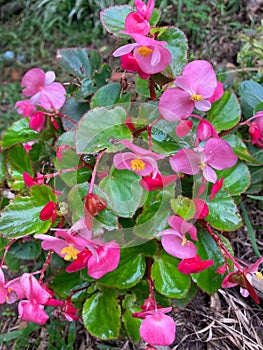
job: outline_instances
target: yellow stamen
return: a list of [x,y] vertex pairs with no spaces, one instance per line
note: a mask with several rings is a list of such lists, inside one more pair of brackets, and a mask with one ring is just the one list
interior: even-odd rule
[[191,99],[191,101],[198,102],[202,101],[203,100],[203,96],[198,94],[192,94]]
[[153,50],[145,46],[142,46],[140,47],[136,50],[138,54],[142,55],[143,56],[147,56],[153,52]]
[[77,256],[80,251],[71,246],[67,246],[69,247],[66,247],[61,250],[61,254],[67,254],[64,256],[64,260],[68,261],[72,259],[75,260],[77,259]]
[[182,241],[181,246],[185,246],[188,242],[188,241],[186,237],[183,237]]
[[263,280],[263,274],[260,272],[256,272],[255,274],[258,280],[261,281]]
[[133,171],[141,171],[145,169],[145,163],[140,159],[135,159],[131,160],[131,167]]
[[203,171],[206,165],[204,161],[201,161],[200,164],[200,169]]

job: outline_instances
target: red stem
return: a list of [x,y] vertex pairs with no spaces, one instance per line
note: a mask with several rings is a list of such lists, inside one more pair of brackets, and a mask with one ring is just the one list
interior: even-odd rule
[[53,250],[49,250],[49,252],[46,258],[46,260],[41,270],[40,271],[41,274],[39,280],[41,282],[43,280],[45,272],[51,261],[51,259],[53,254]]
[[89,188],[88,193],[89,194],[93,193],[94,186],[95,182],[96,175],[99,162],[104,153],[104,151],[101,151],[98,155],[96,159],[96,160],[93,170],[91,179]]
[[15,243],[16,239],[12,239],[9,244],[5,247],[5,251],[2,259],[0,265],[0,269],[4,263],[6,256],[11,246]]
[[57,172],[51,174],[41,175],[35,178],[36,182],[38,180],[41,180],[45,178],[50,179],[63,173],[72,172],[70,171],[75,171],[82,168],[86,166],[86,164],[82,164],[80,165],[79,165],[75,167],[68,169],[62,169]]

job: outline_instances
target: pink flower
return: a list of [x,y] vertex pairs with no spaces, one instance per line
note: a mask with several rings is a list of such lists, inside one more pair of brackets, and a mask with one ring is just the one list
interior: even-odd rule
[[148,191],[154,191],[159,189],[163,189],[164,187],[168,186],[174,182],[176,181],[177,177],[176,175],[165,176],[158,172],[154,178],[152,175],[145,176],[141,179],[139,183],[143,188],[144,189]]
[[178,270],[184,274],[198,273],[211,266],[215,263],[214,262],[213,260],[201,260],[200,256],[197,255],[191,258],[185,259],[183,259],[178,265]]
[[140,327],[140,334],[143,340],[147,343],[153,346],[167,346],[174,342],[175,338],[176,326],[174,320],[170,317],[164,314],[171,311],[173,309],[170,307],[168,308],[156,308],[151,310],[135,313],[134,312],[133,317],[143,318],[144,319]]
[[67,272],[74,272],[82,269],[88,267],[88,275],[96,279],[99,279],[107,273],[114,270],[118,267],[120,256],[120,248],[118,244],[114,241],[103,243],[99,240],[94,240],[92,245],[92,240],[90,243],[89,249],[86,248],[77,255],[77,259],[70,264],[66,269]]
[[218,192],[222,187],[223,185],[224,179],[223,177],[221,178],[217,181],[216,181],[212,187],[211,192],[209,198],[210,201],[214,199],[214,198]]
[[148,0],[147,5],[141,0],[135,0],[135,2],[136,12],[129,13],[125,20],[125,33],[130,35],[131,34],[137,34],[148,35],[150,28],[149,20],[151,16],[152,12],[154,8],[154,0]]
[[62,84],[54,82],[55,78],[55,73],[52,71],[48,71],[46,74],[41,68],[33,68],[26,73],[22,79],[21,85],[26,87],[22,91],[25,96],[31,96],[30,101],[31,104],[37,106],[37,105],[47,110],[57,110],[61,108],[65,102],[65,98],[66,92]]
[[68,261],[72,259],[77,259],[77,255],[84,249],[89,242],[88,240],[84,238],[79,234],[71,234],[69,230],[63,230],[61,229],[56,231],[56,237],[51,236],[46,234],[38,234],[34,236],[34,238],[42,240],[41,246],[43,250],[51,250],[55,251],[58,255]]
[[212,137],[215,138],[219,138],[218,134],[217,134],[216,130],[212,124],[206,120],[202,119],[198,125],[196,133],[196,147],[201,141],[205,141]]
[[175,80],[176,88],[171,88],[165,91],[161,97],[159,104],[159,110],[162,116],[169,121],[177,121],[188,117],[193,112],[194,108],[203,111],[208,111],[211,107],[209,100],[213,95],[217,86],[217,81],[215,73],[212,66],[209,62],[202,60],[196,60],[187,64],[184,69],[182,75]]
[[168,218],[168,222],[172,229],[167,229],[159,233],[158,236],[162,236],[162,245],[165,251],[170,255],[178,258],[183,259],[193,258],[196,254],[196,248],[194,244],[186,238],[186,233],[189,233],[191,239],[197,241],[197,231],[195,227],[180,217],[175,215]]
[[204,178],[209,182],[215,183],[217,179],[216,172],[212,168],[219,170],[230,168],[236,164],[238,157],[234,154],[230,145],[226,141],[219,138],[210,138],[206,143],[204,147],[199,147],[195,149],[183,149],[178,151],[175,155],[170,158],[170,163],[172,168],[175,172],[179,172],[191,175],[197,174],[201,172]]
[[143,79],[148,79],[150,76],[150,74],[147,74],[142,71],[132,53],[131,52],[121,56],[121,67],[123,70],[127,70],[129,72],[134,72],[139,74],[139,76]]
[[40,184],[44,184],[44,178],[41,179],[41,175],[42,174],[38,173],[37,177],[40,177],[36,179],[31,177],[29,173],[25,172],[23,174],[23,179],[26,186],[30,187],[34,185]]
[[259,280],[263,280],[263,276],[262,273],[258,272],[259,266],[262,264],[263,260],[263,255],[261,258],[257,260],[254,264],[251,264],[247,266],[242,270],[230,272],[224,279],[222,283],[222,288],[230,288],[234,287],[238,285],[240,286],[240,292],[243,297],[248,297],[249,294],[257,304],[260,304],[260,301],[252,285],[251,284],[252,280],[252,276],[255,274],[258,279]]
[[22,289],[27,300],[21,300],[18,305],[18,310],[19,316],[23,321],[30,322],[34,322],[41,325],[45,324],[49,317],[44,310],[44,306],[48,301],[51,296],[40,284],[38,280],[32,275],[27,273],[25,273],[21,276],[20,281],[21,289]]
[[39,132],[44,129],[46,118],[44,113],[40,111],[39,111],[37,112],[31,116],[29,122],[29,126],[31,129],[36,131]]
[[34,143],[34,141],[30,141],[26,143],[24,143],[22,144],[27,153],[31,151],[29,150],[31,150]]
[[192,121],[188,120],[180,120],[176,127],[176,135],[179,137],[183,137],[187,135],[190,131],[192,127],[193,123]]
[[259,111],[255,116],[256,117],[255,121],[251,122],[249,125],[249,132],[251,139],[251,143],[252,145],[256,145],[260,148],[263,148],[263,111]]
[[223,85],[219,80],[217,83],[217,86],[215,90],[213,95],[209,98],[209,102],[212,103],[218,100],[222,97],[224,93],[224,89]]
[[197,219],[201,219],[205,217],[209,214],[209,210],[208,206],[204,200],[198,198],[194,198],[193,200],[195,207],[195,212],[193,218]]
[[42,209],[40,212],[39,216],[40,220],[45,221],[51,219],[52,219],[52,223],[54,223],[57,217],[57,205],[55,202],[51,201],[49,201]]
[[52,298],[51,300],[50,298],[46,305],[49,306],[54,306],[58,308],[52,312],[57,317],[62,313],[67,321],[71,321],[80,319],[78,318],[80,317],[76,316],[77,311],[78,311],[74,306],[69,300],[63,301],[55,299]]
[[133,152],[119,153],[114,156],[113,161],[114,165],[116,169],[127,169],[133,171],[140,176],[146,176],[152,174],[152,177],[155,177],[158,171],[157,160],[164,159],[165,155],[158,154],[135,145],[127,140],[119,141]]
[[15,108],[16,108],[18,113],[21,114],[25,117],[30,117],[34,114],[36,113],[36,106],[31,104],[29,100],[22,100],[17,102],[16,101]]
[[125,55],[133,51],[133,55],[142,71],[147,74],[154,74],[163,71],[170,63],[172,58],[170,52],[164,47],[167,43],[162,41],[158,41],[151,38],[146,37],[140,34],[130,34],[137,43],[129,44],[125,45],[117,49],[113,54],[114,57],[117,57]]

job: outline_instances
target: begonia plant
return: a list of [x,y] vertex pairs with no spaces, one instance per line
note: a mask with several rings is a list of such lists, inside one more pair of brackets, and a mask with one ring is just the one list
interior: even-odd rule
[[[63,83],[57,82],[54,71],[45,72],[38,67],[27,70],[21,81],[23,99],[14,105],[22,118],[10,126],[2,135],[2,145],[0,181],[7,194],[2,202],[2,214],[0,218],[0,303],[17,303],[20,320],[44,325],[57,316],[73,323],[80,317],[90,334],[103,340],[127,338],[136,343],[142,339],[148,349],[176,343],[176,327],[172,312],[173,307],[186,306],[200,289],[211,295],[221,288],[240,286],[242,296],[251,296],[255,303],[261,303],[252,284],[251,274],[262,280],[259,269],[263,259],[260,255],[252,266],[236,260],[230,243],[223,233],[238,230],[243,224],[238,205],[247,193],[258,193],[262,188],[253,175],[263,162],[258,151],[263,147],[263,112],[260,108],[263,97],[263,88],[259,85],[253,90],[253,84],[242,85],[238,97],[233,91],[225,91],[211,63],[200,59],[188,61],[186,35],[177,27],[158,27],[160,12],[154,8],[154,1],[135,0],[133,5],[114,6],[101,11],[101,22],[106,31],[116,37],[116,47],[112,49],[112,56],[123,71],[120,83],[111,82],[111,68],[96,51],[88,48],[63,48],[57,51],[57,62],[68,78]],[[20,267],[33,258],[35,262],[26,273]],[[17,271],[17,278],[9,279],[8,269]]]

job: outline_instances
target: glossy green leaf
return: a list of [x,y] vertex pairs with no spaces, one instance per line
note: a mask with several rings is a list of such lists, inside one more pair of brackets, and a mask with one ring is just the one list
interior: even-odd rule
[[83,308],[82,315],[84,324],[90,334],[104,340],[109,339],[113,339],[118,338],[120,330],[121,324],[121,312],[120,307],[118,303],[117,294],[115,290],[106,288],[90,296],[86,301]]
[[118,151],[124,148],[124,146],[120,144],[116,144],[116,139],[121,140],[126,139],[131,140],[132,138],[131,133],[127,126],[124,125],[126,118],[126,111],[120,107],[115,107],[114,109],[110,110],[104,107],[98,107],[86,113],[79,123],[76,133],[76,148],[78,154],[89,153],[95,153],[106,148],[106,152]]
[[221,286],[224,276],[220,275],[216,271],[218,267],[224,264],[224,259],[220,251],[215,242],[211,236],[206,230],[198,232],[197,252],[201,259],[202,260],[213,260],[214,264],[208,268],[199,273],[192,274],[192,278],[197,284],[200,288],[210,294],[212,294],[218,290]]
[[70,291],[73,289],[77,289],[77,287],[80,283],[80,272],[68,273],[63,269],[63,270],[55,274],[51,281],[50,285],[49,285],[52,290],[62,298],[66,299],[69,295]]
[[213,125],[218,133],[223,130],[227,130],[232,128],[237,125],[241,117],[241,110],[237,98],[235,94],[230,92],[225,92],[223,96],[217,101],[212,104],[212,108],[207,112],[208,118],[207,118]]
[[167,76],[175,78],[177,76],[181,74],[184,67],[187,62],[187,52],[188,48],[187,39],[185,35],[182,31],[175,27],[167,27],[165,28],[153,28],[150,32],[162,32],[158,36],[158,40],[167,42],[166,48],[169,50],[172,56],[172,60],[170,64],[162,73]]
[[70,211],[72,215],[72,221],[75,222],[84,216],[84,204],[83,200],[84,196],[88,193],[89,184],[85,182],[86,183],[79,184],[75,186],[69,191],[68,196],[68,202]]
[[[70,187],[74,187],[77,183],[81,183],[87,181],[91,176],[91,171],[92,170],[87,167],[82,167],[80,169],[68,172],[65,172],[60,174],[60,178]],[[66,149],[62,151],[62,158],[59,162],[57,158],[56,158],[54,163],[57,170],[65,170],[75,168],[81,165],[83,163],[80,161],[80,157],[72,150],[70,149]]]
[[181,309],[186,307],[191,301],[195,296],[198,291],[198,288],[196,284],[195,283],[191,283],[191,285],[186,296],[187,297],[185,297],[181,299],[176,299],[174,298],[170,299],[170,302],[176,307]]
[[225,190],[223,188],[216,194],[215,198],[207,203],[209,208],[209,213],[206,219],[214,228],[219,230],[226,231],[232,231],[236,230],[242,226],[242,220],[239,213],[236,205],[230,194]]
[[99,69],[102,62],[101,56],[97,51],[85,48],[67,48],[59,49],[56,56],[58,64],[70,74],[77,77],[82,78],[91,78],[95,70]]
[[253,115],[253,111],[257,104],[258,104],[263,102],[263,86],[256,82],[252,80],[248,80],[240,83],[239,91],[241,103],[242,111],[243,115],[247,118],[251,117]]
[[0,186],[5,180],[7,175],[6,162],[5,155],[2,153],[0,153]]
[[101,189],[105,191],[110,199],[112,203],[108,202],[108,207],[117,213],[120,217],[131,217],[140,206],[143,192],[143,188],[139,185],[140,177],[133,172],[128,170],[120,170],[114,169],[111,174],[106,177],[101,181],[100,185]]
[[159,21],[161,16],[161,12],[160,10],[155,8],[155,10],[154,8],[151,16],[151,17],[149,21],[150,26],[156,26]]
[[28,240],[30,241],[21,242],[17,242],[10,247],[9,253],[15,257],[23,260],[27,260],[34,259],[38,258],[42,251],[41,249],[40,242],[35,240]]
[[263,102],[258,103],[254,108],[253,113],[254,116],[257,112],[263,111]]
[[263,187],[263,180],[262,182],[263,176],[263,167],[252,167],[251,165],[250,169],[251,175],[251,184],[247,191],[245,192],[248,194],[256,194],[260,193]]
[[107,107],[109,108],[115,105],[122,104],[126,104],[131,101],[130,100],[130,94],[128,91],[126,94],[122,94],[121,91],[121,85],[118,83],[113,83],[106,85],[99,89],[94,95],[91,100],[90,104],[91,108],[100,107]]
[[224,181],[223,186],[229,191],[231,195],[237,195],[242,193],[246,191],[250,184],[251,177],[250,172],[248,168],[245,163],[239,161],[234,167],[220,171],[217,172],[218,178],[224,178]]
[[133,248],[123,248],[121,251],[121,256],[119,264],[117,268],[113,271],[108,273],[97,281],[106,286],[121,289],[126,289],[130,288],[134,286],[141,280],[144,275],[145,271],[145,258],[141,255],[136,253],[136,249],[134,252]]
[[121,34],[120,31],[125,29],[124,24],[125,20],[127,16],[130,12],[134,12],[134,10],[131,6],[127,5],[122,5],[124,6],[116,6],[110,7],[102,11],[101,10],[100,16],[101,22],[104,28],[110,33],[118,37],[127,37],[127,35]]
[[174,257],[169,255],[163,250],[159,255],[154,257],[154,262],[152,266],[152,278],[155,282],[154,286],[158,292],[170,298],[184,298],[187,294],[190,287],[191,283],[190,277],[178,271],[177,267],[180,261],[180,260]]
[[129,294],[127,295],[126,295],[123,301],[122,305],[125,311],[123,312],[122,317],[123,322],[127,332],[130,338],[132,339],[133,343],[137,343],[141,338],[139,333],[139,329],[141,324],[141,320],[137,318],[132,317],[132,314],[136,312],[140,312],[141,308],[137,306],[136,297],[134,294]]
[[9,238],[17,238],[25,236],[31,234],[43,233],[47,232],[51,224],[51,220],[43,221],[39,219],[39,214],[43,207],[50,201],[56,201],[56,196],[50,187],[45,185],[35,185],[30,188],[30,196],[22,197],[24,196],[18,196],[14,198],[7,207],[6,206],[2,212],[2,215],[0,219],[0,232],[5,236]]
[[252,155],[247,148],[247,147],[240,137],[237,135],[230,134],[222,137],[225,140],[229,143],[232,148],[234,152],[240,159],[245,161],[249,163],[249,164],[258,165],[262,164],[262,162],[261,162]]
[[33,176],[33,171],[31,163],[31,161],[28,154],[24,148],[21,144],[19,144],[9,149],[9,150],[7,154],[7,168],[8,172],[11,177],[8,181],[9,186],[14,190],[18,190],[26,186],[25,185],[23,178],[23,173],[26,172]]
[[190,198],[180,195],[175,198],[171,199],[171,205],[172,209],[176,215],[178,215],[182,218],[186,220],[192,219],[195,213],[196,209],[194,202]]
[[166,228],[167,224],[167,218],[171,215],[170,204],[169,202],[174,193],[173,186],[169,186],[169,189],[166,189],[161,192],[158,199],[149,205],[145,205],[142,212],[138,217],[136,221],[136,224],[134,228],[134,234],[138,237],[145,239],[151,239],[155,238],[157,234]]
[[3,133],[1,143],[2,147],[10,147],[19,143],[26,143],[33,140],[37,139],[39,137],[39,133],[29,128],[29,119],[27,118],[22,118],[14,123]]
[[[61,113],[68,117],[72,120],[76,122],[78,122],[84,114],[89,108],[89,107],[88,103],[82,103],[78,102],[75,98],[71,97],[66,100],[66,101],[62,108]],[[61,118],[63,126],[66,132],[76,125],[68,119],[63,117]]]

